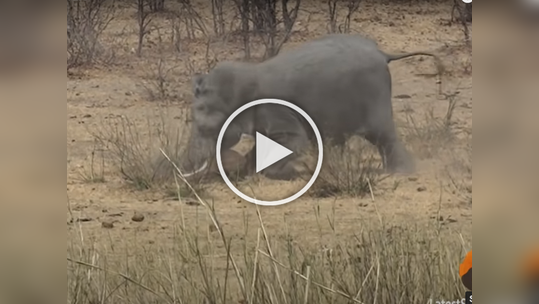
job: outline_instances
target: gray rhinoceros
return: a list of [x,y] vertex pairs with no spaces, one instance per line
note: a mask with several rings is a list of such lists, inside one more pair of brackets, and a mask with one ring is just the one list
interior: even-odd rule
[[[248,102],[264,98],[274,98],[288,101],[300,107],[313,119],[321,133],[324,141],[330,137],[333,144],[342,145],[349,136],[357,134],[362,136],[377,147],[386,169],[391,172],[411,173],[416,170],[413,159],[398,137],[393,119],[391,77],[388,65],[390,61],[417,55],[437,56],[427,52],[417,52],[391,55],[379,50],[375,41],[357,35],[333,34],[312,41],[292,50],[282,52],[277,56],[260,63],[221,62],[207,74],[195,76],[193,82],[194,99],[191,110],[193,121],[189,142],[181,166],[187,178],[209,169],[209,158],[214,157],[217,136],[226,119],[237,109]],[[265,169],[261,172],[271,179],[294,179],[298,174],[292,161],[307,148],[314,139],[311,127],[297,112],[279,105],[260,105],[241,113],[228,128],[223,139],[221,149],[229,149],[239,141],[242,133],[254,136],[257,131],[295,152]]]

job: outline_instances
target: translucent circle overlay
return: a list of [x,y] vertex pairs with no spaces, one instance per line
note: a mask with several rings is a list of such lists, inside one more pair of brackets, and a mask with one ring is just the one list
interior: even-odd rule
[[[285,204],[293,201],[297,199],[307,192],[310,187],[314,184],[320,172],[323,161],[323,148],[321,135],[316,125],[310,116],[299,107],[287,101],[276,99],[260,99],[248,103],[239,108],[233,113],[228,118],[223,125],[218,136],[216,147],[216,159],[219,171],[227,186],[238,196],[247,201],[258,205],[267,206],[276,206]],[[287,107],[297,112],[305,118],[310,125],[314,132],[316,137],[318,148],[318,159],[314,174],[305,186],[295,194],[287,198],[275,201],[266,201],[253,198],[246,195],[237,189],[231,182],[226,175],[222,164],[221,155],[221,147],[224,134],[230,124],[239,114],[248,109],[262,104],[275,104]]]

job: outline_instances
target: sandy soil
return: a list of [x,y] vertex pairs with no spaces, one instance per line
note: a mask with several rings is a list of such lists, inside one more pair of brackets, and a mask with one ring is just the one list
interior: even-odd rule
[[[277,235],[285,230],[301,239],[309,240],[318,237],[316,208],[323,219],[334,211],[339,238],[351,237],[365,221],[377,221],[381,217],[392,225],[399,226],[414,223],[418,224],[441,221],[448,230],[461,232],[467,238],[471,239],[472,203],[463,201],[459,191],[455,191],[447,167],[451,170],[453,179],[466,180],[466,174],[459,169],[460,162],[468,157],[461,152],[471,141],[472,109],[471,49],[465,47],[461,27],[457,24],[450,24],[451,4],[393,4],[389,5],[364,3],[351,24],[352,30],[377,40],[382,50],[393,52],[424,50],[437,52],[447,69],[443,77],[443,93],[450,94],[458,91],[456,107],[452,119],[457,139],[428,158],[421,154],[427,142],[407,142],[418,160],[418,172],[412,176],[396,176],[388,178],[375,187],[372,196],[316,198],[311,195],[305,195],[293,203],[281,206],[260,208],[268,230]],[[191,222],[196,218],[208,221],[200,207],[164,197],[163,192],[135,190],[124,183],[108,157],[104,158],[104,182],[91,183],[80,178],[90,171],[94,139],[91,133],[103,126],[109,117],[125,116],[141,128],[141,136],[148,136],[147,122],[152,124],[159,119],[157,108],[165,108],[168,116],[175,117],[181,114],[192,96],[190,92],[189,65],[200,71],[204,69],[205,44],[200,41],[185,43],[182,54],[167,55],[167,64],[178,67],[170,72],[170,90],[176,95],[168,98],[168,104],[152,100],[142,83],[148,84],[159,56],[159,43],[154,30],[144,44],[142,59],[136,57],[131,50],[136,48],[136,22],[131,13],[126,13],[113,22],[104,37],[116,54],[114,63],[105,67],[74,71],[67,80],[67,148],[68,152],[67,189],[71,210],[66,216],[89,220],[81,223],[87,236],[117,240],[124,238],[131,231],[136,231],[138,242],[166,241],[173,232],[172,226],[183,217]],[[390,63],[393,81],[394,109],[400,126],[406,125],[406,115],[412,115],[420,123],[431,110],[438,119],[445,115],[448,102],[439,96],[436,78],[424,76],[435,71],[433,60],[425,57],[414,57]],[[229,235],[239,237],[243,234],[245,217],[256,220],[255,205],[241,200],[221,182],[212,184],[205,196],[213,201],[218,215]],[[326,32],[326,6],[308,4],[306,9],[312,13],[301,12],[296,30],[284,48],[292,47]],[[210,53],[220,59],[238,59],[243,56],[240,43],[230,39],[229,43],[212,45]],[[262,180],[258,186],[258,194],[269,193],[283,196],[297,188],[298,184]],[[103,229],[101,221],[117,219],[113,229]],[[135,212],[145,214],[144,222],[135,222],[130,219]],[[94,167],[101,167],[101,153],[99,149],[95,152]],[[166,20],[156,19],[156,23],[165,24],[160,34],[167,36]],[[75,226],[68,224],[68,230],[75,233]],[[172,53],[168,45],[167,54]]]

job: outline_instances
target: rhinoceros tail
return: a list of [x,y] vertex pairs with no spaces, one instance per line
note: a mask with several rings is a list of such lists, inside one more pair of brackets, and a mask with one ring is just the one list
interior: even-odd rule
[[403,59],[409,57],[421,55],[428,56],[436,58],[438,57],[434,54],[429,52],[419,51],[418,52],[402,53],[398,53],[392,54],[384,53],[385,57],[386,55],[387,61],[388,63],[392,61]]
[[445,70],[445,69],[439,57],[433,53],[424,51],[417,51],[417,52],[389,54],[389,53],[382,52],[385,56],[388,64],[392,61],[403,59],[409,57],[421,55],[425,56],[429,56],[434,58],[438,73],[440,76]]
[[424,51],[416,51],[418,52],[403,53],[387,54],[389,53],[382,52],[385,56],[388,64],[392,61],[403,59],[409,57],[421,55],[425,56],[429,56],[433,58],[436,66],[437,72],[434,76],[438,76],[439,78],[439,90],[441,94],[441,78],[444,72],[445,72],[445,68],[442,62],[438,56],[433,53]]

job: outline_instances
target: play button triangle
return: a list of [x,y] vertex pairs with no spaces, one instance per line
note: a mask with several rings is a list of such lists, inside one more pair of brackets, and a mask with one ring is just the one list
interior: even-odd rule
[[257,132],[256,133],[256,173],[257,173],[273,164],[278,161],[293,153],[294,152],[281,145],[267,137]]

